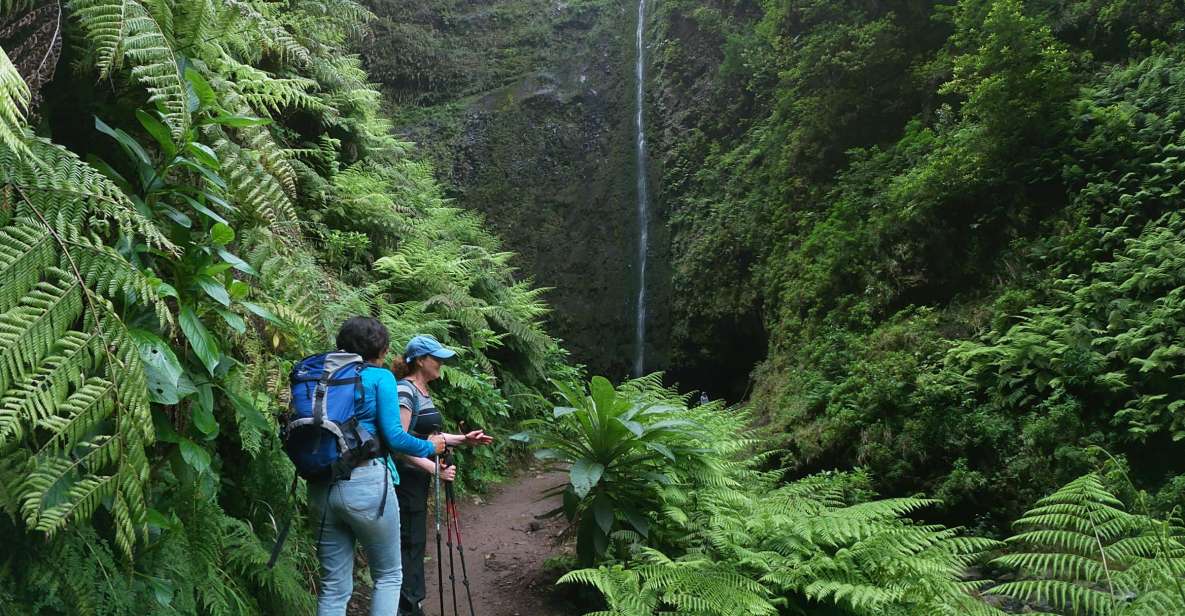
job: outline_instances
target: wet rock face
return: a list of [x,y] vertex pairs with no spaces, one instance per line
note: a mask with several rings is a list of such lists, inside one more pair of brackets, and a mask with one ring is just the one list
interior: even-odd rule
[[[434,10],[420,9],[424,30],[454,46],[455,61],[462,64],[478,54],[486,57],[467,78],[443,59],[441,73],[453,80],[440,91],[413,85],[409,77],[396,75],[385,83],[392,101],[419,101],[396,108],[400,131],[431,153],[443,182],[452,188],[457,205],[483,212],[490,226],[516,254],[522,274],[553,290],[545,296],[552,307],[552,332],[563,340],[577,362],[585,363],[592,371],[616,377],[628,374],[632,355],[636,275],[634,265],[637,237],[632,124],[633,16],[630,4],[605,0],[574,3],[536,0],[469,2],[434,1]],[[376,40],[368,52],[370,56],[407,52],[396,47],[402,39]],[[374,2],[377,13],[397,9],[398,2]],[[401,15],[389,13],[392,23]]]

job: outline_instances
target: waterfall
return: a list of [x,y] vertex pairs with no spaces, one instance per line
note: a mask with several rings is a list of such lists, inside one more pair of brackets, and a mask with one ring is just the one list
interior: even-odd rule
[[636,35],[636,63],[635,67],[636,87],[636,114],[635,118],[637,215],[639,228],[637,261],[638,283],[636,310],[634,376],[642,376],[645,367],[646,311],[646,277],[649,231],[649,201],[647,171],[647,148],[645,138],[644,109],[645,59],[644,29],[646,0],[638,0]]

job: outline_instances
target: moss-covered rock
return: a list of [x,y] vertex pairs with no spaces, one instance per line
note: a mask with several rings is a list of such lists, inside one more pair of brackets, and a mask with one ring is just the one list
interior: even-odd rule
[[[382,81],[400,131],[422,146],[437,163],[438,173],[460,205],[484,213],[491,227],[517,255],[522,271],[543,286],[554,287],[547,297],[554,309],[551,326],[577,360],[600,374],[625,375],[633,353],[637,229],[633,135],[633,33],[635,14],[627,4],[602,0],[563,2],[524,0],[493,2],[375,0],[370,4],[381,17],[367,58],[372,74]],[[666,320],[660,314],[650,318],[655,339],[663,339]],[[647,350],[660,366],[665,345],[658,343]],[[665,305],[661,283],[651,293],[653,306]],[[653,221],[657,243],[662,240],[662,221]],[[663,279],[663,266],[652,264],[653,279]]]

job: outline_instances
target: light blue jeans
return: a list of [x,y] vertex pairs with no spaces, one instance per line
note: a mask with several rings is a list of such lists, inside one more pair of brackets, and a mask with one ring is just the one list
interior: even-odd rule
[[[400,517],[394,488],[382,460],[373,460],[368,464],[355,468],[350,479],[336,482],[330,487],[323,483],[310,483],[309,498],[315,533],[321,534],[318,549],[321,572],[321,586],[318,601],[318,616],[345,616],[348,602],[352,593],[355,541],[361,543],[369,564],[374,589],[370,616],[392,616],[396,613],[402,578],[400,547]],[[388,489],[384,512],[379,517],[379,508],[384,492],[384,483]]]

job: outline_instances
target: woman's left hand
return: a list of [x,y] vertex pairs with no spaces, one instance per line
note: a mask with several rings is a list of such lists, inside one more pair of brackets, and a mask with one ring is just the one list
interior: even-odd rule
[[485,434],[484,431],[479,429],[469,432],[464,435],[465,439],[465,444],[473,446],[482,446],[491,444],[494,440],[492,436]]

